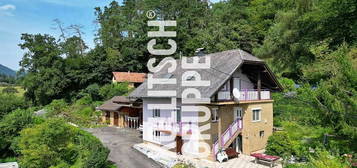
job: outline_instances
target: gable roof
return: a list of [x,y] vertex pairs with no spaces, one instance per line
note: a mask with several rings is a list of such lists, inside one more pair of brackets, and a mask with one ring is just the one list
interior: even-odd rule
[[146,73],[127,72],[113,72],[114,80],[118,82],[127,82],[136,83],[140,83],[144,82],[146,77]]
[[115,96],[109,100],[105,101],[102,105],[97,108],[98,110],[109,111],[117,111],[121,109],[123,107],[130,107],[133,105],[129,104],[136,101],[136,99],[129,99],[128,97],[122,96]]
[[[237,49],[235,50],[231,50],[215,53],[205,55],[200,57],[200,61],[204,61],[205,57],[210,57],[211,64],[210,69],[192,69],[198,72],[201,76],[201,80],[210,80],[210,86],[190,86],[186,87],[181,85],[181,77],[184,72],[190,69],[182,69],[181,64],[181,59],[177,60],[177,66],[176,70],[172,73],[171,78],[176,78],[177,82],[176,85],[171,85],[167,84],[163,85],[153,85],[153,88],[149,90],[175,90],[177,93],[177,98],[181,98],[182,91],[188,88],[195,88],[199,90],[202,98],[209,98],[213,96],[220,88],[232,75],[243,63],[249,63],[260,64],[264,65],[271,75],[274,81],[281,91],[282,88],[276,79],[273,74],[267,66],[264,61],[261,60],[242,50]],[[140,98],[151,97],[147,95],[148,90],[147,85],[147,81],[142,84],[129,95],[129,97],[135,97]],[[163,68],[158,72],[153,74],[153,78],[164,78],[168,76],[167,70],[169,66],[165,66],[165,68]],[[192,57],[187,60],[192,61]]]

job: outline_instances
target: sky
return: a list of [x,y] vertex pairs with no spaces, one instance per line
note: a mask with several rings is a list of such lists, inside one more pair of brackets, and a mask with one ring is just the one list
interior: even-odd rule
[[[54,30],[54,19],[59,19],[66,26],[73,24],[83,25],[82,31],[84,32],[83,39],[90,48],[94,48],[94,35],[98,27],[94,22],[95,18],[94,11],[94,7],[102,7],[110,3],[113,0],[0,0],[0,64],[4,65],[14,70],[19,70],[19,62],[23,55],[24,51],[17,45],[21,43],[21,33],[39,34],[37,33],[45,34],[49,34],[57,38],[59,37],[59,30]],[[219,1],[217,0],[212,0],[211,2]]]

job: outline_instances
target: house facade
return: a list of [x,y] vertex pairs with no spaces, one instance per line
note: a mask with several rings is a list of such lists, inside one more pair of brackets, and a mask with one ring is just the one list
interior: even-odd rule
[[[195,86],[194,89],[199,91],[202,98],[210,99],[210,103],[202,103],[190,104],[190,106],[203,107],[210,110],[211,117],[203,122],[198,121],[198,118],[206,114],[198,110],[188,111],[183,109],[187,102],[183,102],[182,96],[186,88],[180,85],[183,81],[195,81],[198,76],[190,76],[183,78],[182,76],[187,70],[181,67],[182,60],[176,60],[177,64],[176,70],[172,73],[168,73],[168,66],[153,74],[154,78],[168,79],[175,78],[178,84],[164,85],[154,85],[149,88],[146,81],[130,94],[130,97],[141,98],[143,103],[143,142],[156,144],[160,146],[171,146],[171,149],[179,153],[184,153],[182,146],[186,146],[192,152],[196,152],[202,150],[197,143],[193,143],[188,139],[182,137],[188,137],[196,135],[193,128],[202,128],[201,136],[205,136],[204,140],[199,140],[207,144],[211,147],[209,158],[214,159],[216,155],[221,148],[234,148],[237,152],[248,154],[264,149],[266,145],[268,137],[272,134],[273,128],[273,101],[271,97],[272,92],[280,91],[283,89],[265,62],[242,50],[232,50],[205,55],[199,57],[199,62],[204,62],[210,59],[210,68],[197,70],[200,79],[210,81],[210,86]],[[147,93],[151,90],[161,90],[168,91],[173,90],[177,92],[175,99],[176,108],[171,109],[149,108],[153,104],[173,104],[173,97],[163,95],[154,97]],[[175,136],[175,143],[170,143],[162,139],[162,136]],[[183,118],[197,118],[187,121]],[[193,58],[188,58],[187,62],[192,61]]]
[[141,125],[143,120],[142,117],[143,116],[142,112],[142,108],[141,101],[137,99],[129,99],[128,97],[124,96],[115,96],[98,107],[97,106],[97,110],[101,110],[102,112],[101,122],[104,123],[108,124],[109,126],[113,126],[121,128],[137,128]]

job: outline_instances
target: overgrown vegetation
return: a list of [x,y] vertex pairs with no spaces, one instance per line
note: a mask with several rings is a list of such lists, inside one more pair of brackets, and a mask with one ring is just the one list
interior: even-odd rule
[[70,125],[59,119],[51,119],[31,128],[27,128],[21,131],[18,141],[16,145],[21,156],[20,162],[22,167],[28,168],[49,167],[72,167],[95,168],[101,168],[105,166],[107,157],[109,153],[108,149],[104,147],[98,139],[88,133]]

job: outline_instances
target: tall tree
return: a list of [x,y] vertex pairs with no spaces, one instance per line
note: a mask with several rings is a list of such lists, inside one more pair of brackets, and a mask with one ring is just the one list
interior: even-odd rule
[[59,98],[63,96],[63,91],[66,87],[69,81],[66,79],[64,71],[64,60],[61,56],[61,51],[59,46],[55,38],[48,35],[42,35],[38,34],[34,35],[26,34],[22,34],[21,38],[24,42],[18,45],[23,49],[27,50],[22,59],[20,63],[21,71],[26,72],[26,75],[23,81],[26,91],[25,96],[29,98],[38,104],[45,104],[49,103],[51,99]]
[[270,28],[266,36],[262,46],[254,50],[255,54],[261,57],[268,58],[272,58],[275,65],[279,67],[278,71],[283,73],[284,76],[296,79],[301,79],[302,73],[302,68],[307,64],[313,64],[316,59],[309,49],[310,45],[316,45],[321,41],[329,39],[329,47],[336,48],[345,41],[348,44],[354,44],[356,41],[357,12],[355,7],[357,2],[353,0],[344,0],[340,1],[334,0],[319,0],[315,1],[311,0],[304,0],[302,1],[295,1],[294,6],[291,10],[279,11],[276,17],[275,22]]

